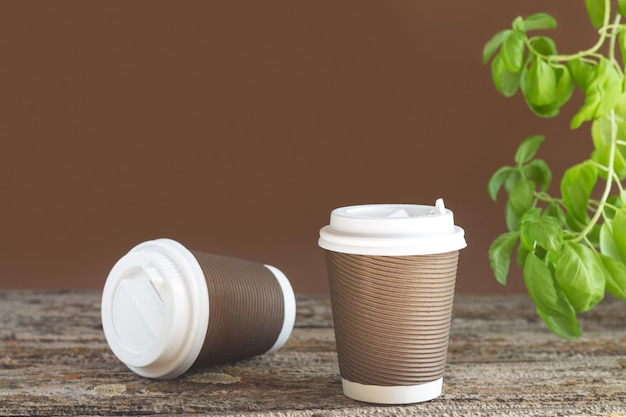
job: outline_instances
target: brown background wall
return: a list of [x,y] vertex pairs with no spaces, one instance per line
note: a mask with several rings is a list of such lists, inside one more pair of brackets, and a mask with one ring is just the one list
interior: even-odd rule
[[442,196],[466,232],[469,247],[462,252],[458,288],[462,292],[520,291],[523,287],[517,269],[509,287],[501,288],[492,277],[486,255],[489,242],[504,230],[503,203],[493,204],[484,190],[488,177],[497,167],[510,162],[519,141],[532,133],[546,133],[548,140],[541,152],[559,179],[566,165],[585,158],[590,149],[586,125],[577,133],[567,128],[579,102],[570,103],[563,119],[539,120],[524,108],[523,99],[505,100],[491,86],[488,66],[481,65],[482,44],[496,31],[507,27],[516,15],[542,11],[552,13],[561,23],[556,37],[565,50],[590,45],[596,40],[588,25],[582,1],[372,1],[223,1],[167,2],[1,2],[0,7],[0,140],[0,288],[101,288],[113,263],[136,243],[156,237],[172,237],[195,249],[261,261],[278,266],[290,277],[298,294],[327,292],[323,255],[317,245],[318,229],[327,223],[331,208],[357,203],[390,202],[430,204]]

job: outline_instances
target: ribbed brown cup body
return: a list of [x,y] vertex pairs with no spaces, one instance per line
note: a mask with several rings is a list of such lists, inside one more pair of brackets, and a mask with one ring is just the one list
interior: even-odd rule
[[326,251],[326,255],[339,365],[342,378],[365,385],[392,386],[417,385],[442,378],[446,360],[459,251],[431,255],[409,256],[369,256],[348,254]]
[[267,352],[275,343],[282,329],[284,320],[284,297],[280,285],[272,272],[262,264],[223,256],[191,251],[201,267],[207,283],[209,298],[209,321],[206,337],[200,353],[193,367],[250,357]]

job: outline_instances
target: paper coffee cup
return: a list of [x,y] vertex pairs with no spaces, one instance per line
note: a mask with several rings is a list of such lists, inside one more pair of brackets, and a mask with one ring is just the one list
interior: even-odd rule
[[427,401],[439,396],[442,390],[443,374],[446,360],[459,250],[465,247],[464,230],[454,225],[453,213],[444,207],[443,200],[439,199],[434,206],[394,204],[380,204],[343,207],[332,211],[329,225],[320,230],[319,246],[326,249],[326,256],[339,364],[344,394],[354,399],[371,403],[400,404]]
[[104,333],[112,352],[131,370],[144,377],[167,379],[177,377],[192,367],[245,358],[279,349],[288,339],[295,322],[295,296],[289,281],[282,272],[273,266],[190,250],[176,241],[168,239],[158,239],[139,244],[119,260],[108,275],[103,292],[101,310]]

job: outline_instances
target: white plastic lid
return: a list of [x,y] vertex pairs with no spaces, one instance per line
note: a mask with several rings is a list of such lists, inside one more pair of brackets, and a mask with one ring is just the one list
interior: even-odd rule
[[382,204],[360,205],[337,208],[331,212],[330,224],[320,230],[319,246],[325,249],[337,252],[353,254],[387,256],[421,255],[443,253],[461,249],[467,246],[464,236],[464,230],[454,224],[453,212],[445,208],[443,199],[438,199],[434,206],[401,204]]
[[178,242],[168,239],[159,239],[142,243],[134,248],[114,265],[108,277],[103,291],[101,312],[104,332],[108,343],[115,355],[133,371],[142,376],[154,378],[173,378],[185,372],[197,358],[202,347],[208,326],[209,312],[207,284],[199,264],[191,252]]

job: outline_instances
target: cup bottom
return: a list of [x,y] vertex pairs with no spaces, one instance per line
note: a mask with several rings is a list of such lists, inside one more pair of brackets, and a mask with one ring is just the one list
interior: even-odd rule
[[350,381],[342,378],[342,385],[344,394],[349,397],[356,400],[370,403],[387,404],[405,404],[423,402],[431,400],[440,396],[442,391],[443,378],[422,384],[406,386],[388,386],[366,385]]

